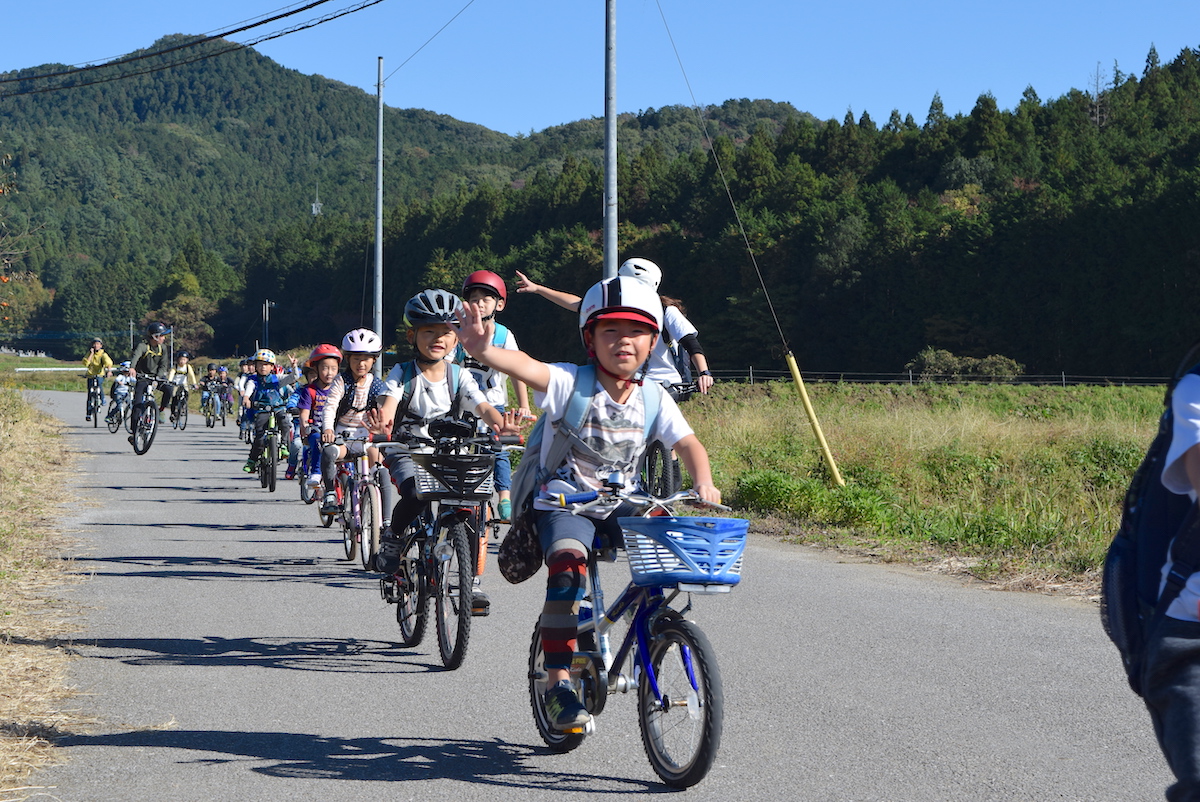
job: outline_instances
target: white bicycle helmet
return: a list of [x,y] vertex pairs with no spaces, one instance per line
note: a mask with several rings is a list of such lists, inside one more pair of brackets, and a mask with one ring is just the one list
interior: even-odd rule
[[579,308],[579,324],[581,336],[592,322],[602,319],[627,319],[652,324],[657,333],[662,330],[663,310],[661,300],[654,288],[640,280],[627,276],[619,276],[604,280],[592,286],[584,296]]
[[627,260],[621,264],[618,270],[618,275],[635,278],[645,283],[657,292],[662,281],[662,272],[656,263],[644,258],[634,257]]
[[404,315],[406,324],[411,328],[442,323],[454,323],[456,319],[455,313],[462,309],[462,303],[458,296],[442,289],[427,289],[417,294],[406,303]]
[[252,361],[259,362],[265,362],[273,365],[277,364],[277,358],[275,352],[268,349],[259,349],[251,358]]
[[341,348],[344,354],[353,354],[351,353],[377,355],[381,353],[383,349],[382,341],[379,335],[370,329],[358,328],[347,333],[343,338]]

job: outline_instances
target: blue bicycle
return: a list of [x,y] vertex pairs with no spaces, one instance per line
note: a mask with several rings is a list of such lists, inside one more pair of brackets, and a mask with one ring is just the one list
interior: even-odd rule
[[[654,771],[669,786],[686,789],[704,778],[715,761],[723,728],[723,687],[713,647],[699,626],[685,617],[691,608],[691,595],[727,593],[739,582],[749,521],[741,519],[673,516],[672,506],[681,502],[730,509],[705,503],[690,489],[659,499],[647,494],[622,492],[622,480],[616,476],[606,489],[560,497],[563,506],[577,512],[626,500],[640,510],[641,516],[620,517],[631,580],[611,606],[605,605],[597,563],[616,561],[617,549],[599,541],[593,545],[588,566],[590,593],[581,607],[571,678],[582,704],[594,717],[603,710],[609,694],[636,692],[644,750]],[[539,624],[534,627],[529,663],[529,690],[534,722],[544,742],[555,751],[566,752],[578,747],[595,726],[564,732],[553,729],[543,703],[547,682]],[[680,610],[670,606],[682,597],[687,601]]]

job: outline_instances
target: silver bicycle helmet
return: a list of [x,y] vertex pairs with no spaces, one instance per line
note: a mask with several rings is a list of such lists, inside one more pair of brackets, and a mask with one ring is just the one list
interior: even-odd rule
[[417,294],[406,303],[404,315],[406,324],[411,328],[442,323],[453,323],[456,319],[456,312],[462,309],[462,302],[457,296],[447,291],[438,289],[427,289]]

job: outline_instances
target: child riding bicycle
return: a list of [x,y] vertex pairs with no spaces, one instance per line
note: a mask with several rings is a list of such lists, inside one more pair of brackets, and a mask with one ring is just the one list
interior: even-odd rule
[[[362,327],[350,331],[342,338],[341,348],[345,369],[332,380],[320,418],[322,450],[321,465],[324,494],[321,506],[321,513],[330,514],[338,512],[339,506],[335,488],[337,461],[360,456],[365,452],[370,453],[372,465],[378,462],[378,451],[366,445],[370,435],[365,418],[367,411],[375,407],[385,388],[383,382],[372,374],[372,370],[383,349],[382,339],[376,332]],[[385,502],[383,515],[388,509]],[[381,493],[387,489],[381,486]]]
[[[462,298],[465,303],[478,306],[484,320],[491,320],[506,307],[507,289],[502,277],[491,271],[479,270],[470,274],[464,281]],[[488,401],[501,415],[506,411],[508,376],[470,359],[462,348],[457,347],[455,361],[468,368]],[[497,455],[494,472],[494,482],[498,497],[498,518],[503,521],[509,521],[511,512],[511,465],[508,453],[504,451]],[[519,419],[531,418],[526,384],[518,380],[514,382]],[[518,345],[510,330],[497,322],[494,331],[495,345],[517,351]]]
[[[650,392],[657,395],[658,411],[648,436],[677,450],[694,480],[694,489],[702,500],[719,503],[721,493],[713,484],[707,453],[671,398],[652,382],[643,384],[647,361],[663,326],[663,308],[655,289],[631,276],[619,276],[593,285],[583,297],[579,313],[580,333],[596,376],[587,413],[573,436],[565,463],[549,467],[558,493],[602,488],[614,470],[633,478],[648,435],[643,433]],[[598,532],[617,544],[621,536],[617,520],[625,505],[575,515],[535,496],[533,516],[549,571],[541,622],[541,635],[547,673],[546,711],[554,727],[562,731],[584,726],[592,719],[572,689],[569,671],[575,649],[579,607],[586,592],[588,555]],[[543,363],[522,352],[502,349],[492,344],[491,326],[474,306],[460,312],[458,334],[463,346],[475,359],[530,385],[551,426],[557,430],[575,390],[577,365]],[[542,443],[542,454],[524,457],[544,460],[553,440],[548,429]]]
[[[264,447],[264,434],[274,418],[276,428],[281,432],[288,432],[290,428],[290,419],[284,407],[290,385],[295,384],[297,377],[294,372],[281,374],[275,372],[277,364],[276,354],[268,349],[259,349],[252,358],[255,372],[247,381],[243,404],[247,414],[254,413],[254,433],[248,458],[242,469],[247,473],[254,473]],[[290,439],[281,437],[281,457]],[[297,361],[294,357],[290,360],[294,369]]]
[[319,486],[322,472],[321,447],[321,418],[332,382],[337,376],[341,365],[342,353],[337,347],[330,344],[320,344],[310,354],[305,366],[312,374],[310,381],[301,389],[299,399],[296,405],[299,412],[302,438],[305,445],[305,462],[300,468],[304,481],[311,487]]
[[[445,358],[454,353],[458,340],[451,325],[457,312],[463,308],[459,298],[444,290],[428,289],[413,297],[405,305],[405,321],[408,327],[407,338],[417,354],[412,362],[395,365],[387,377],[387,390],[377,414],[372,417],[375,433],[403,441],[406,434],[428,438],[430,421],[447,416],[460,417],[463,412],[470,412],[482,419],[497,433],[504,431],[505,417],[487,402],[470,372],[448,362]],[[417,518],[426,503],[417,498],[415,464],[409,456],[395,455],[385,461],[392,481],[399,492],[399,500],[391,507],[390,492],[384,499],[385,516],[390,510],[390,527],[385,529],[376,566],[381,573],[392,574],[398,569],[403,532]],[[487,595],[475,588],[474,607],[485,608],[489,606]]]

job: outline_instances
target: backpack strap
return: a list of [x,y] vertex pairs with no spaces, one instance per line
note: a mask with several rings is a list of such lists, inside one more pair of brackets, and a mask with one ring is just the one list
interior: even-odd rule
[[541,485],[549,475],[560,468],[565,461],[573,439],[578,440],[577,432],[583,422],[592,399],[595,383],[595,368],[591,365],[584,365],[577,369],[571,397],[564,415],[556,424],[555,432],[545,462],[541,467],[537,484]]

